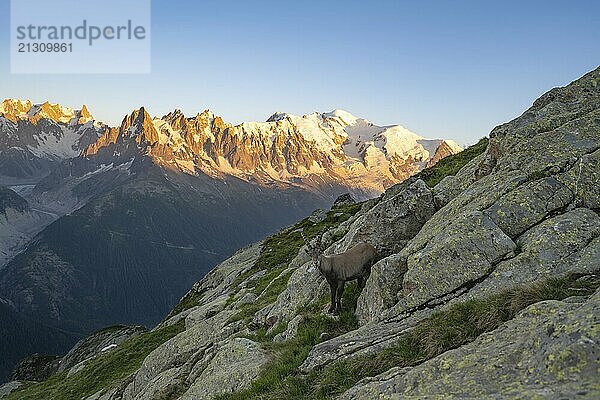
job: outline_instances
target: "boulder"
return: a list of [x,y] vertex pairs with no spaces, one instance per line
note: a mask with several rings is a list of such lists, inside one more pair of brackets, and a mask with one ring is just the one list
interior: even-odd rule
[[600,182],[600,149],[592,153],[583,155],[573,166],[573,167],[563,174],[559,175],[557,179],[564,183],[574,194],[576,205],[593,209],[600,209],[600,190],[598,190],[598,182]]
[[294,271],[290,276],[287,287],[280,293],[275,303],[264,309],[264,312],[257,313],[254,319],[255,323],[272,327],[276,326],[278,322],[288,321],[294,317],[298,308],[312,303],[328,293],[329,288],[325,281],[312,261],[308,261]]
[[418,251],[402,251],[398,259],[400,263],[406,262],[406,272],[403,277],[402,286],[399,290],[399,309],[408,309],[420,306],[425,303],[446,296],[452,292],[486,277],[493,269],[495,265],[516,248],[516,244],[488,217],[481,212],[475,211],[458,216],[447,228],[438,232],[426,246]]
[[216,267],[193,287],[194,296],[199,297],[198,305],[173,315],[156,328],[175,323],[179,320],[185,319],[186,330],[164,343],[149,354],[124,388],[107,398],[126,400],[164,398],[167,394],[184,390],[190,385],[189,378],[192,370],[200,360],[210,359],[216,343],[224,341],[241,330],[241,320],[230,324],[230,320],[237,312],[234,308],[226,307],[229,297],[235,289],[232,285],[240,275],[252,267],[260,255],[262,243],[257,243],[242,249]]
[[332,208],[335,208],[354,204],[357,202],[356,201],[350,193],[346,193],[337,197],[332,206]]
[[436,211],[432,192],[422,180],[417,180],[413,183],[406,186],[393,197],[383,200],[359,217],[352,224],[340,247],[347,249],[360,242],[367,242],[375,246],[381,257],[398,252],[406,245],[407,241],[413,238],[419,231],[423,225]]
[[268,354],[257,343],[245,338],[236,338],[227,342],[224,346],[220,347],[208,365],[196,379],[190,387],[179,399],[184,400],[205,400],[212,399],[219,395],[245,389],[257,378],[262,368],[269,360]]
[[407,270],[406,261],[402,256],[395,254],[378,261],[372,268],[370,275],[357,301],[356,315],[361,326],[380,317],[384,311],[390,308],[396,304],[398,300],[397,295],[399,290],[402,286],[402,279]]
[[413,368],[396,368],[376,377],[361,382],[343,394],[339,399],[357,399],[380,398],[392,399],[434,397],[475,398],[600,398],[600,388],[598,384],[598,372],[600,365],[600,291],[583,303],[568,301],[545,301],[534,304],[522,311],[517,317],[491,332],[482,335],[473,342],[439,356]]
[[594,212],[584,208],[579,208],[545,220],[521,235],[517,242],[520,251],[512,257],[499,263],[494,270],[487,278],[470,289],[467,295],[458,300],[463,301],[469,299],[486,297],[518,285],[550,277],[559,277],[571,273],[589,274],[600,270],[600,217]]
[[404,319],[382,321],[378,322],[373,322],[341,335],[322,342],[314,346],[307,357],[299,368],[301,372],[306,373],[336,361],[344,360],[360,356],[373,354],[392,346],[396,343],[400,334],[407,332],[415,326],[417,322],[431,315],[433,310],[426,309],[417,311],[412,315]]
[[511,238],[515,238],[543,219],[550,213],[563,209],[573,200],[573,194],[569,188],[553,177],[548,177],[529,182],[502,196],[489,208],[485,212],[499,228]]
[[[159,384],[165,380],[157,379],[165,371],[182,366],[202,354],[215,343],[227,338],[239,330],[239,326],[235,324],[229,324],[229,319],[237,312],[225,310],[209,318],[199,320],[191,319],[186,324],[186,330],[167,341],[151,352],[145,359],[123,392],[122,399],[127,400],[139,398],[140,393],[148,391],[159,392],[162,388],[156,387],[157,381]],[[182,369],[181,373],[185,375],[188,371]]]

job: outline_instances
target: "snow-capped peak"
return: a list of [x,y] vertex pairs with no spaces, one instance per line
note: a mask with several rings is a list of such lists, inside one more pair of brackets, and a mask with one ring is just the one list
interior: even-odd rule
[[29,118],[34,118],[38,119],[45,118],[50,119],[56,122],[69,123],[75,116],[75,111],[71,108],[65,107],[58,104],[52,104],[47,101],[41,104],[37,104],[31,107],[27,114]]
[[[97,140],[105,126],[99,123],[97,125],[84,104],[80,110],[76,110],[57,104],[47,102],[35,104],[28,100],[5,99],[0,105],[0,115],[10,123],[0,123],[0,154],[6,147],[29,153],[26,157],[36,157],[47,160],[56,161],[78,156],[84,148]],[[24,122],[30,125],[25,129],[18,129],[22,126],[19,122]]]
[[52,104],[47,101],[43,103],[33,104],[30,100],[6,99],[0,105],[0,115],[14,122],[20,119],[28,120],[35,124],[42,119],[47,119],[59,123],[75,125],[81,125],[94,120],[94,119],[85,105],[79,110],[77,110],[57,104]]
[[344,110],[340,109],[336,109],[331,112],[322,114],[324,118],[332,118],[337,119],[341,121],[346,125],[355,125],[359,120],[363,120]]

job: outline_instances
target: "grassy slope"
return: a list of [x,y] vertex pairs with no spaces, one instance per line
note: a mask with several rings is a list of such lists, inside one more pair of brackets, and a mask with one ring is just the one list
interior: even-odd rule
[[426,169],[417,174],[416,177],[424,180],[431,188],[441,181],[444,177],[454,175],[471,160],[485,151],[488,143],[488,138],[484,137],[477,143],[467,148],[458,154],[444,158],[437,163],[432,167]]
[[[114,386],[135,372],[149,353],[167,340],[184,330],[183,319],[177,325],[142,334],[125,342],[115,350],[97,357],[87,364],[84,369],[70,376],[65,372],[54,375],[48,380],[39,384],[31,383],[11,394],[8,400],[41,398],[49,400],[62,400],[83,398],[103,389]],[[348,219],[360,209],[360,204],[335,208],[328,212],[326,217],[322,222],[312,223],[308,218],[303,220],[290,229],[285,230],[267,239],[260,256],[253,268],[238,281],[237,286],[250,275],[264,269],[268,272],[262,277],[252,282],[251,290],[257,294],[263,292],[266,287],[289,263],[296,255],[303,243],[300,233],[296,229],[302,229],[310,237],[320,234]],[[253,314],[256,307],[261,307],[275,300],[280,292],[285,288],[289,276],[278,280],[276,284],[271,284],[259,301],[251,305],[246,305],[240,312],[238,318],[241,319]],[[199,303],[201,293],[191,292],[174,308],[180,312]],[[317,318],[315,323],[328,325],[326,320]],[[354,317],[352,313],[348,324],[356,325]]]
[[571,296],[591,295],[600,284],[600,281],[577,281],[574,276],[560,279],[552,279],[539,283],[520,286],[483,300],[473,300],[455,305],[446,311],[439,312],[419,323],[413,330],[398,337],[396,345],[377,354],[334,363],[305,375],[300,374],[297,369],[308,354],[311,347],[318,343],[322,332],[343,331],[348,327],[343,321],[349,317],[343,317],[337,322],[331,318],[321,315],[313,315],[300,325],[297,337],[285,343],[268,345],[276,354],[275,358],[265,369],[259,379],[255,381],[249,389],[230,395],[221,396],[219,400],[280,399],[328,399],[336,397],[365,377],[374,376],[395,367],[413,366],[447,351],[470,342],[483,333],[491,331],[512,318],[521,310],[534,303],[545,300],[561,300]]
[[99,391],[115,385],[129,376],[139,368],[147,355],[157,347],[185,329],[183,320],[176,324],[139,335],[126,341],[114,350],[100,355],[89,361],[83,369],[67,377],[67,370],[54,375],[44,383],[29,383],[9,395],[6,400],[42,399],[47,400],[68,400],[85,398]]

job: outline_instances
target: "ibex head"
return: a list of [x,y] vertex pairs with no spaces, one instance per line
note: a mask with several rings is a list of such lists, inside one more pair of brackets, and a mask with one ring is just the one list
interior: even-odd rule
[[318,267],[320,257],[324,251],[323,246],[321,240],[321,236],[317,236],[312,242],[307,239],[303,232],[302,236],[307,247],[307,253],[312,259],[316,266]]

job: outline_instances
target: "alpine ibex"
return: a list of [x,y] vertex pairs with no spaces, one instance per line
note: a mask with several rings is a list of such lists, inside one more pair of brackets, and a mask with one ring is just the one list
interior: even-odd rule
[[331,305],[329,309],[329,313],[338,314],[341,308],[341,300],[344,291],[345,283],[349,281],[357,280],[359,288],[362,290],[364,284],[370,273],[371,267],[375,259],[376,253],[375,247],[369,244],[361,242],[351,248],[340,254],[326,255],[323,254],[324,249],[319,236],[314,242],[314,244],[307,240],[303,235],[307,248],[307,254],[312,257],[313,261],[320,272],[325,278],[330,286],[331,296]]

